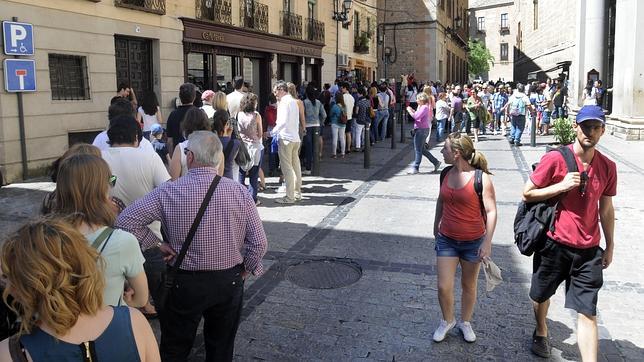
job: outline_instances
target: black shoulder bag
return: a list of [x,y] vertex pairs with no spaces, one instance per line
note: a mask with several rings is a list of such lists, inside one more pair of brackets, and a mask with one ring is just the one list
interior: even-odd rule
[[159,293],[159,297],[155,304],[155,308],[162,311],[165,307],[170,290],[174,287],[176,274],[184,259],[188,249],[197,230],[207,207],[222,176],[216,175],[211,184],[205,196],[203,201],[183,244],[174,264],[167,273],[163,287]]
[[[518,207],[514,222],[514,235],[515,243],[522,255],[531,256],[535,251],[539,251],[543,246],[547,238],[547,230],[554,231],[554,219],[559,202],[565,193],[550,199],[538,202],[528,203],[521,201]],[[577,172],[578,170],[575,158],[573,152],[566,146],[555,149],[561,154],[565,161],[567,166],[568,172]]]

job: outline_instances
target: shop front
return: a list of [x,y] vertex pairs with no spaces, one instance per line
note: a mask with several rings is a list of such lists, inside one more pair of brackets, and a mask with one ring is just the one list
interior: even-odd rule
[[193,83],[201,90],[210,89],[230,90],[230,83],[237,76],[242,76],[249,84],[251,91],[258,95],[261,109],[266,105],[272,82],[281,79],[299,84],[304,80],[320,83],[322,62],[322,44],[295,39],[249,29],[185,18],[181,18],[184,25],[184,80]]

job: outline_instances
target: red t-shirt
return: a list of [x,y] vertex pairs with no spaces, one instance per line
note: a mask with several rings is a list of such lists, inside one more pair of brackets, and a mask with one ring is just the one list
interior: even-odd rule
[[[600,241],[599,218],[599,201],[602,196],[616,196],[617,175],[615,163],[595,149],[595,154],[587,170],[588,176],[585,193],[582,195],[577,187],[566,193],[560,200],[554,223],[555,231],[547,234],[551,238],[563,244],[573,247],[583,249],[598,246]],[[558,152],[552,151],[543,156],[538,166],[530,178],[533,184],[540,189],[562,181],[568,172],[564,157]],[[575,154],[578,170],[583,171],[583,165]],[[567,146],[572,149],[572,145]]]

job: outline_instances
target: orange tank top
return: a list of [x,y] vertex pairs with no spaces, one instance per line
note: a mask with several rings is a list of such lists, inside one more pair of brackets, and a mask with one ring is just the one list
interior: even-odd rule
[[442,201],[442,215],[439,227],[439,232],[443,235],[455,240],[464,241],[470,241],[477,240],[485,234],[485,224],[481,212],[481,208],[478,196],[474,188],[474,174],[470,179],[465,186],[459,189],[453,189],[448,186],[449,172],[443,181],[440,190],[440,194]]

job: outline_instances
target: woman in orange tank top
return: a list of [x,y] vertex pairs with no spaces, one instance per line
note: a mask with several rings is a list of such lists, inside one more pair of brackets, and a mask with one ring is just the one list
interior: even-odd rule
[[[434,225],[435,247],[437,258],[438,289],[439,301],[442,313],[442,319],[433,336],[434,342],[441,342],[449,331],[457,324],[454,311],[454,283],[457,266],[460,264],[462,271],[461,321],[458,326],[467,342],[474,342],[476,337],[471,324],[471,320],[477,295],[477,282],[481,260],[491,255],[491,243],[497,220],[495,193],[485,157],[480,151],[476,151],[470,138],[459,133],[453,133],[448,136],[441,151],[446,164],[452,165],[445,174],[441,186],[436,208]],[[475,175],[478,169],[482,171],[482,205],[475,188]]]

